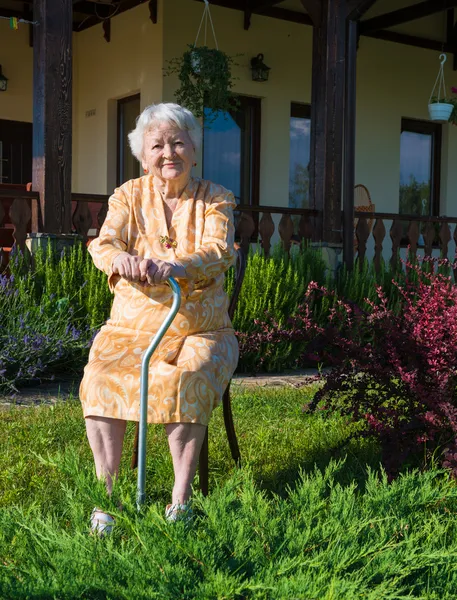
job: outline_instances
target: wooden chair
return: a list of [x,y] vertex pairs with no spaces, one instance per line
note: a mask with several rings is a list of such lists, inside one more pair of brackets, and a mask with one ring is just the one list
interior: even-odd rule
[[[241,456],[235,430],[231,406],[230,391],[230,382],[223,395],[222,404],[223,408],[224,422],[232,457],[238,467],[241,465]],[[246,253],[241,247],[237,247],[237,255],[235,285],[231,297],[228,312],[231,319],[233,318],[241,289],[246,268]],[[200,489],[204,495],[208,495],[209,483],[209,462],[208,439],[208,430],[207,428],[199,459],[199,467]],[[136,469],[138,462],[138,447],[139,423],[136,423],[136,428],[133,453],[131,463],[131,468]]]
[[[354,187],[354,210],[360,212],[375,212],[375,204],[372,202],[370,194],[366,186],[361,184],[359,184]],[[354,218],[354,250],[357,250],[358,243],[357,238],[355,233],[357,226],[358,222],[358,218]],[[369,233],[371,233],[374,222],[374,218],[369,218],[367,222]]]

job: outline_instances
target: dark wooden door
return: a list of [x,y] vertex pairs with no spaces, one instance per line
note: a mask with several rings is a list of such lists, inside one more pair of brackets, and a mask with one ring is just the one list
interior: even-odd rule
[[32,123],[6,120],[0,120],[0,183],[7,184],[26,184],[32,181]]

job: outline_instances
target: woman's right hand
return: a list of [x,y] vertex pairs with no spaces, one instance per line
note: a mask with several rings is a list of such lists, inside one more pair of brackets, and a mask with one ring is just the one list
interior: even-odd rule
[[134,282],[145,283],[145,279],[141,280],[140,264],[143,260],[143,258],[139,256],[133,256],[126,252],[122,252],[113,259],[112,268],[113,274],[117,274],[129,281]]

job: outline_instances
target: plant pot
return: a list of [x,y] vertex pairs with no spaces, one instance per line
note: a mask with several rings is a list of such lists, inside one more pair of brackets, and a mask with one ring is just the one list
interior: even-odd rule
[[453,104],[447,103],[433,103],[428,105],[429,114],[432,121],[444,123],[448,122],[449,119],[454,109]]

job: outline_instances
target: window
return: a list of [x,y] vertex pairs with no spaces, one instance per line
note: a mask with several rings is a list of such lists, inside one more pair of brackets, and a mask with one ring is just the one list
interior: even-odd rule
[[294,208],[309,208],[309,172],[310,150],[311,107],[307,105],[292,103],[290,117],[290,148],[289,171],[289,207]]
[[261,103],[260,99],[245,97],[239,97],[240,103],[237,108],[228,112],[218,111],[214,116],[205,111],[206,116],[204,124],[203,139],[203,177],[214,182],[222,185],[234,193],[237,203],[248,205],[259,205],[260,145],[260,129]]
[[134,129],[136,123],[136,119],[140,113],[140,94],[118,100],[117,113],[118,123],[117,146],[117,185],[120,185],[126,181],[140,176],[140,164],[134,156],[132,155],[128,141],[128,133]]
[[440,209],[440,171],[441,149],[441,125],[433,123],[407,119],[402,119],[400,154],[400,188],[399,213],[418,216],[438,216]]

